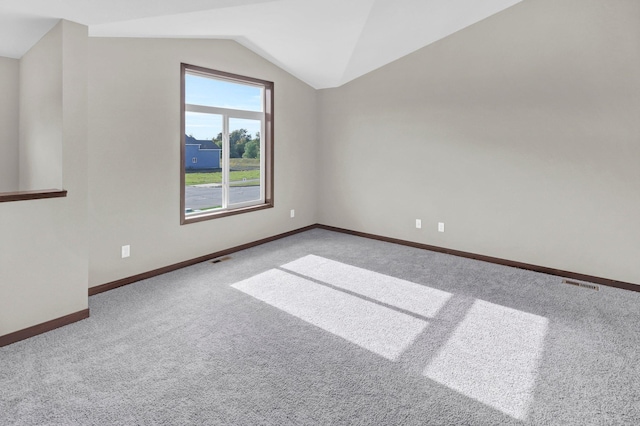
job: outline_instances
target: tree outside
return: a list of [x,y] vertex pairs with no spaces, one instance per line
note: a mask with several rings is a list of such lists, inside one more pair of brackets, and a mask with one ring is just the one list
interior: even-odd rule
[[[256,133],[253,139],[246,129],[238,129],[231,132],[229,141],[230,149],[230,158],[260,158],[260,132]],[[220,148],[222,148],[222,133],[219,133],[212,141]]]

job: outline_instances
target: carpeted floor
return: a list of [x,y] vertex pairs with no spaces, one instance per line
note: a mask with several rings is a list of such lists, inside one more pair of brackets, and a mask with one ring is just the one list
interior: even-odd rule
[[316,229],[234,254],[231,260],[214,264],[206,262],[89,298],[92,318],[0,349],[0,424],[49,425],[180,425],[184,424],[265,425],[499,425],[640,425],[640,293],[602,287],[599,292],[563,284],[561,278]]

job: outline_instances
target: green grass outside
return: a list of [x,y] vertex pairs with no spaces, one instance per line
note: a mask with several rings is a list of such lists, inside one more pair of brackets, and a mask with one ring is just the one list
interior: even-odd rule
[[242,158],[231,158],[229,160],[230,170],[248,170],[259,169],[260,165],[260,159]]
[[[203,184],[222,183],[222,172],[192,172],[194,173],[187,172],[185,175],[185,185],[188,186]],[[230,172],[230,180],[233,186],[249,186],[259,184],[256,182],[249,182],[243,183],[243,179],[249,180],[259,180],[260,176],[260,170],[235,170]]]

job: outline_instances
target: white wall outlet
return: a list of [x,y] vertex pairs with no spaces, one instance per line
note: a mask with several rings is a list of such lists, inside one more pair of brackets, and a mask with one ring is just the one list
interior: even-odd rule
[[415,225],[417,229],[421,229],[422,225],[421,219],[416,219]]
[[445,232],[445,224],[443,222],[439,222],[438,225],[438,232]]
[[293,218],[295,217],[295,211],[296,210],[292,209],[290,211],[290,217]]
[[130,257],[130,245],[123,245],[121,249],[121,256],[123,259],[126,258]]

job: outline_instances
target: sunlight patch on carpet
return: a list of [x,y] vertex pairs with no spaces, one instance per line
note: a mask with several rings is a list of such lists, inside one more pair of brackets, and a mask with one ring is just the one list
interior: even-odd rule
[[548,328],[547,318],[480,300],[476,300],[449,339],[423,373],[427,377],[517,419],[525,420],[532,401],[535,382],[539,365],[543,352],[544,339]]
[[349,294],[328,287],[280,270],[273,269],[232,285],[232,287],[268,304],[390,360],[396,360],[414,341],[429,324],[425,321]]
[[341,288],[422,316],[431,318],[435,316],[451,297],[451,293],[435,289],[429,287],[335,261],[314,255],[308,255],[282,266],[283,268],[319,281]]

